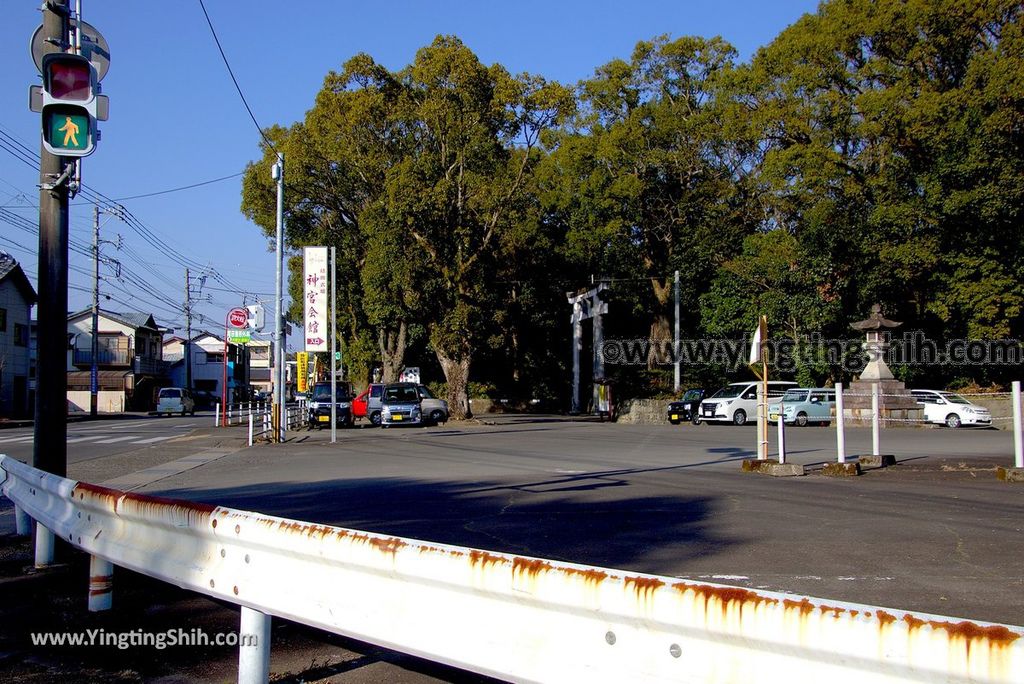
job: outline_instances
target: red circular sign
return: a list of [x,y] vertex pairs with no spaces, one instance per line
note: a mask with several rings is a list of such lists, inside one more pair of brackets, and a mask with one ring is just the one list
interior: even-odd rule
[[228,314],[228,322],[232,327],[239,328],[243,328],[247,327],[248,319],[248,313],[246,309],[240,308],[233,308]]

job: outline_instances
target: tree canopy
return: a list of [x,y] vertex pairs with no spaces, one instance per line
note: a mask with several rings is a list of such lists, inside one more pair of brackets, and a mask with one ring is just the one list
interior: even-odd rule
[[[351,353],[346,364],[362,377],[376,364],[392,380],[404,365],[420,365],[445,382],[454,416],[469,415],[468,393],[476,387],[512,400],[540,398],[564,409],[569,387],[569,312],[564,296],[598,278],[613,280],[607,335],[656,339],[670,338],[671,273],[681,270],[684,337],[743,337],[765,313],[775,335],[849,337],[848,325],[879,301],[887,314],[937,338],[1020,338],[1024,324],[1024,252],[1020,220],[1024,197],[1024,50],[1020,3],[1006,0],[829,0],[788,28],[743,64],[723,38],[661,36],[639,42],[628,59],[614,59],[572,88],[529,74],[514,75],[498,64],[487,66],[455,36],[439,36],[400,71],[392,72],[361,54],[328,75],[304,121],[265,131],[274,145],[247,170],[242,208],[270,237],[274,231],[274,196],[268,168],[280,150],[285,156],[288,246],[326,244],[338,247],[338,314]],[[1005,381],[1007,368],[900,368],[900,372],[936,381]],[[639,383],[637,368],[609,369],[622,386],[637,392],[663,387],[668,368],[653,354]],[[810,383],[840,379],[843,370],[812,362],[793,371]]]

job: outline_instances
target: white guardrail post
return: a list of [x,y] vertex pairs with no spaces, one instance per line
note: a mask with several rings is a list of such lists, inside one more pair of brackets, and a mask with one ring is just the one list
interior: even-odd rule
[[90,559],[90,570],[88,600],[88,612],[98,612],[108,610],[112,607],[113,565],[109,560],[93,555]]
[[845,419],[843,389],[843,383],[838,383],[835,385],[836,395],[836,400],[835,404],[836,420],[837,462],[841,464],[846,462],[845,437]]
[[1024,468],[1024,427],[1022,427],[1022,394],[1020,381],[1013,381],[1012,386],[1013,426],[1014,432],[1015,458],[1015,467],[1020,468]]
[[239,681],[267,681],[271,615],[503,680],[546,682],[689,682],[734,683],[791,681],[848,684],[944,681],[1018,684],[1024,680],[1024,627],[958,619],[760,590],[458,547],[286,519],[239,510],[122,492],[45,474],[14,459],[0,456],[3,493],[69,544],[113,564],[242,607],[241,635],[254,634],[257,642],[239,639]]
[[269,680],[271,633],[271,616],[246,606],[241,607],[239,638],[239,664],[237,681],[241,684],[263,684]]
[[15,507],[16,535],[22,537],[31,536],[31,518],[20,506],[16,505]]
[[221,405],[219,402],[215,404],[215,414],[214,427],[220,427],[220,409]]
[[253,415],[250,413],[248,417],[248,446],[253,446],[254,429],[253,420]]
[[54,552],[55,542],[53,533],[45,526],[40,522],[36,522],[36,535],[34,551],[34,567],[38,569],[44,568],[53,564],[54,560]]

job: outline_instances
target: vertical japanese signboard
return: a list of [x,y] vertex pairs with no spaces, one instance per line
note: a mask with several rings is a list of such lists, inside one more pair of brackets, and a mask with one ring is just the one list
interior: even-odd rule
[[308,352],[296,352],[297,370],[296,379],[297,387],[297,391],[301,393],[306,393],[308,388],[307,386],[308,374]]
[[327,279],[328,247],[304,247],[304,328],[305,350],[309,352],[328,351],[328,284]]

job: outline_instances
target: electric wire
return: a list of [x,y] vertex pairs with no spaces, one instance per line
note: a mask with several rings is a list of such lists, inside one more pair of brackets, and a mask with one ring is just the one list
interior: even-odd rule
[[239,95],[245,108],[261,136],[271,150],[278,154],[278,152],[272,141],[267,137],[263,129],[256,119],[239,85],[220,42],[204,3],[203,0],[198,0],[212,35],[223,61]]

